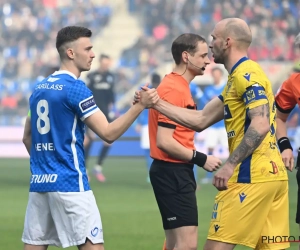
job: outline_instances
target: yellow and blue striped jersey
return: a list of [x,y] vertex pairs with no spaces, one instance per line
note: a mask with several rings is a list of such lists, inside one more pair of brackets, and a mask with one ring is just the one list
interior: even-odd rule
[[230,154],[236,149],[242,140],[249,126],[251,121],[248,116],[249,110],[262,105],[269,103],[270,111],[270,130],[260,145],[255,151],[236,167],[234,173],[229,182],[238,183],[254,183],[288,179],[286,170],[276,143],[275,131],[276,127],[275,119],[276,109],[274,97],[272,90],[271,83],[259,65],[255,62],[244,57],[237,62],[232,69],[228,78],[228,82],[219,98],[224,102],[224,118],[228,139]]

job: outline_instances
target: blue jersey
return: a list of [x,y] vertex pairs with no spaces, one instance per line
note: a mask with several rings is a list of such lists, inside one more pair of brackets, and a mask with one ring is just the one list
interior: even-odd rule
[[[218,86],[212,85],[208,86],[204,89],[203,94],[203,98],[202,96],[203,101],[206,104],[214,98],[220,96],[224,88],[225,84],[223,84]],[[214,124],[210,127],[215,128],[225,127],[224,122],[224,120],[222,120]]]
[[32,144],[30,154],[30,167],[32,175],[30,185],[30,192],[53,192],[57,191],[64,192],[80,192],[90,190],[89,184],[86,172],[84,158],[84,149],[83,144],[85,128],[84,119],[99,110],[95,103],[92,93],[81,80],[77,79],[75,75],[67,71],[58,71],[37,84],[29,100],[30,104],[31,126]]

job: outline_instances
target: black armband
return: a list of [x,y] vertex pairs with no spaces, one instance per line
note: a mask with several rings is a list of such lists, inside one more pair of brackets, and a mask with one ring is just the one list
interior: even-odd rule
[[191,160],[190,159],[190,163],[192,163],[198,165],[200,167],[204,167],[205,164],[207,159],[207,155],[202,153],[195,150],[193,150],[193,156]]
[[290,149],[293,150],[293,149],[290,142],[289,138],[285,137],[281,137],[277,142],[279,148],[281,153],[286,149]]

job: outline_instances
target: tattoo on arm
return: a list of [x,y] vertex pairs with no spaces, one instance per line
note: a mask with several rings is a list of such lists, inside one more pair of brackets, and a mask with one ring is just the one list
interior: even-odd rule
[[251,109],[248,113],[249,118],[252,119],[256,116],[267,117],[269,120],[270,116],[269,104],[268,103],[263,105],[262,105],[255,108]]
[[[229,157],[228,162],[233,165],[235,166],[241,162],[254,152],[254,150],[260,145],[264,138],[265,138],[266,134],[260,134],[260,133],[256,131],[256,129],[250,126],[246,132],[244,136],[244,137],[239,145]],[[250,110],[248,114],[249,118],[252,119],[256,116],[266,117],[268,120],[270,119],[269,104],[266,104]]]

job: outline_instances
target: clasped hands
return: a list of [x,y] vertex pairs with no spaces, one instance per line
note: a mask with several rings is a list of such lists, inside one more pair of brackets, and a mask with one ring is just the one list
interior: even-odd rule
[[133,105],[137,103],[139,103],[145,107],[146,108],[150,108],[154,106],[159,100],[160,98],[155,88],[148,88],[148,85],[150,84],[147,84],[143,86],[142,85],[141,90],[139,90],[135,91],[133,103]]

